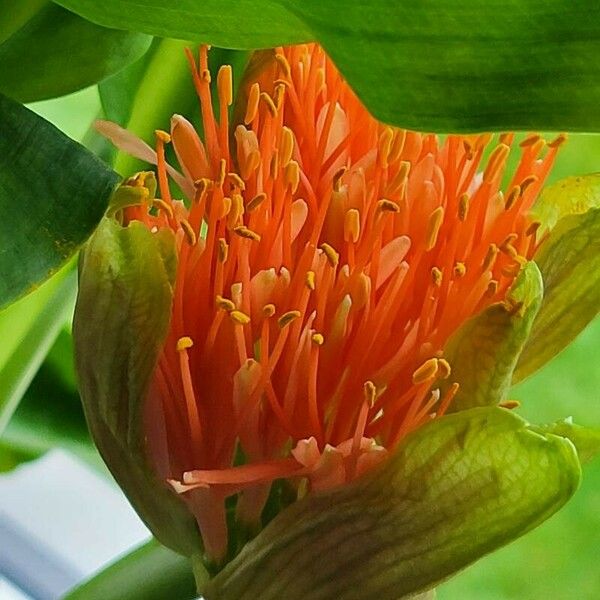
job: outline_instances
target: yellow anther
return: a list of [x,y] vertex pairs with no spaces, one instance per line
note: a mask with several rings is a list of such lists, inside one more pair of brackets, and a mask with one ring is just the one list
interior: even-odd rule
[[241,177],[236,173],[232,172],[231,172],[227,174],[227,179],[231,181],[232,184],[242,191],[245,190],[245,183]]
[[437,287],[440,287],[442,282],[443,276],[442,271],[437,267],[433,267],[431,270],[432,283]]
[[525,232],[526,237],[527,236],[532,236],[537,233],[537,232],[541,225],[541,223],[537,221],[533,221],[527,228]]
[[482,266],[482,270],[485,272],[492,268],[495,262],[499,252],[498,246],[492,243],[489,247],[483,262]]
[[203,69],[200,74],[201,79],[206,83],[210,84],[211,82],[211,75],[209,70],[207,69]]
[[369,380],[365,382],[363,387],[365,399],[369,407],[371,408],[374,406],[377,396],[377,389],[375,385],[372,381]]
[[342,166],[333,176],[332,182],[333,188],[334,191],[339,192],[341,188],[341,181],[343,176],[346,172],[347,171],[347,167],[346,166]]
[[505,239],[499,247],[499,250],[511,258],[515,259],[518,255],[518,250],[514,247],[513,243],[518,239],[518,235],[515,233],[510,233]]
[[441,226],[444,219],[444,208],[440,206],[431,213],[427,226],[426,235],[426,250],[429,251],[433,249],[436,245]]
[[339,254],[332,246],[327,243],[320,244],[320,248],[325,255],[331,266],[335,268],[339,263]]
[[218,243],[218,258],[219,262],[223,263],[227,260],[228,256],[229,246],[227,242],[224,238],[219,238]]
[[152,206],[158,210],[162,210],[167,214],[169,218],[173,218],[174,214],[171,205],[161,199],[153,199]]
[[281,143],[279,151],[280,155],[281,164],[285,167],[289,162],[291,160],[294,148],[294,136],[292,130],[288,127],[284,126],[282,129],[281,138]]
[[396,213],[400,212],[400,208],[397,203],[387,199],[383,198],[377,202],[377,209],[381,212],[389,212]]
[[542,137],[538,134],[529,134],[519,145],[520,147],[525,148],[533,145],[537,143],[541,138]]
[[195,198],[199,200],[202,196],[208,190],[212,183],[210,179],[206,178],[201,178],[194,181],[194,185],[196,189],[196,194]]
[[321,347],[324,343],[324,336],[320,333],[313,333],[311,337],[311,341],[316,345]]
[[451,367],[448,361],[443,358],[439,358],[438,360],[439,376],[443,379],[448,379],[451,374]]
[[462,262],[457,262],[454,267],[453,272],[456,278],[460,278],[464,276],[466,273],[466,267],[464,263]]
[[231,210],[232,202],[230,197],[223,197],[221,200],[220,211],[217,215],[217,219],[223,219],[229,215]]
[[275,54],[275,58],[282,72],[284,77],[289,79],[291,76],[291,70],[290,65],[286,57],[282,54]]
[[284,86],[286,89],[290,87],[290,82],[286,80],[281,78],[278,78],[274,80],[274,84],[277,86],[280,85]]
[[171,142],[171,136],[165,131],[157,129],[154,133],[157,139],[158,140],[165,144],[167,144]]
[[257,233],[242,225],[236,226],[233,230],[237,235],[243,238],[258,242],[261,240],[261,236]]
[[248,96],[246,111],[244,119],[244,123],[247,125],[251,123],[255,118],[258,112],[258,109],[260,97],[260,87],[258,83],[254,83],[251,87]]
[[236,309],[229,312],[230,318],[236,323],[241,325],[245,325],[250,323],[250,317],[243,312]]
[[460,197],[458,205],[458,217],[461,222],[464,222],[468,216],[470,200],[468,194],[465,193]]
[[267,196],[263,191],[255,196],[247,203],[245,208],[248,213],[254,210],[266,199]]
[[504,165],[510,151],[510,147],[505,144],[499,144],[491,153],[486,167],[483,174],[483,181],[487,182],[492,180],[497,176]]
[[507,197],[505,201],[505,209],[510,210],[517,200],[521,194],[521,189],[519,185],[517,185],[512,188]]
[[222,158],[220,161],[219,166],[219,170],[217,178],[215,182],[217,186],[218,187],[222,186],[225,180],[227,173],[227,166],[226,159]]
[[186,336],[179,338],[176,344],[176,350],[179,352],[186,350],[192,347],[193,345],[193,341],[190,337]]
[[228,216],[228,227],[233,228],[237,225],[243,215],[245,211],[242,196],[239,194],[233,194],[231,200],[231,209]]
[[561,145],[565,142],[567,141],[568,137],[566,133],[560,133],[556,138],[549,143],[548,142],[548,147],[553,148],[559,147]]
[[522,404],[517,400],[507,400],[507,401],[499,403],[499,406],[506,409],[511,410],[519,408]]
[[305,279],[305,283],[309,290],[315,290],[316,286],[316,276],[314,271],[308,271],[306,274]]
[[275,151],[272,156],[270,161],[269,170],[270,176],[272,179],[276,179],[278,175],[279,165],[279,155],[278,151]]
[[399,159],[402,153],[404,146],[406,138],[406,130],[400,129],[396,129],[390,152],[388,159],[388,163],[393,163]]
[[260,92],[260,98],[265,104],[269,112],[274,119],[277,115],[277,108],[275,103],[271,97],[267,92]]
[[262,310],[263,315],[265,318],[269,318],[273,316],[275,314],[276,310],[275,305],[271,303],[269,303],[264,306]]
[[499,143],[510,145],[513,139],[513,134],[509,133],[501,133],[499,137]]
[[521,195],[523,195],[528,187],[534,183],[538,181],[538,177],[535,175],[530,175],[521,181],[520,185],[521,191]]
[[360,212],[356,209],[350,209],[345,213],[344,224],[344,241],[349,242],[355,243],[358,241],[360,234]]
[[224,310],[228,312],[235,310],[235,305],[233,301],[224,297],[218,294],[215,299],[215,303],[218,308]]
[[279,111],[282,107],[286,89],[287,89],[287,86],[279,82],[274,88],[273,99],[277,109]]
[[412,379],[414,384],[418,385],[426,382],[436,377],[439,369],[439,359],[435,358],[432,358],[427,360],[419,367],[413,372]]
[[191,337],[189,337],[186,335],[177,340],[177,352],[182,352],[187,349],[192,347],[194,344]]
[[496,295],[498,291],[499,287],[499,282],[496,280],[491,280],[488,284],[485,294],[489,297],[492,297]]
[[284,178],[285,182],[290,186],[292,193],[296,192],[298,188],[300,180],[300,172],[299,165],[295,160],[290,160],[285,167],[285,171]]
[[190,245],[195,245],[197,241],[197,237],[195,232],[193,228],[189,222],[185,219],[181,219],[180,223],[179,223],[184,233],[187,240]]
[[297,310],[290,310],[285,313],[278,318],[278,326],[283,329],[285,327],[295,320],[301,317],[301,312]]
[[228,107],[233,103],[232,69],[231,65],[224,65],[219,68],[217,79],[217,83],[218,93],[220,101],[225,103]]
[[377,156],[378,166],[383,169],[388,168],[388,161],[392,145],[393,137],[393,130],[387,126],[382,133],[379,138],[378,147],[378,152]]

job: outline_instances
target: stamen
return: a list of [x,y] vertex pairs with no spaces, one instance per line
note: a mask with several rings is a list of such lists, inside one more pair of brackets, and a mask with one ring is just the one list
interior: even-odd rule
[[233,103],[232,69],[231,65],[222,65],[218,72],[217,79],[218,95],[220,100],[229,106]]
[[330,245],[326,243],[320,244],[320,248],[324,253],[328,260],[330,265],[335,268],[339,263],[339,253]]
[[482,267],[483,272],[485,272],[492,268],[495,262],[499,252],[497,245],[492,243],[489,247],[483,262]]
[[439,359],[435,358],[432,358],[427,360],[419,367],[413,372],[412,379],[414,384],[417,385],[424,383],[427,381],[432,380],[437,376],[439,368]]
[[274,316],[276,309],[275,305],[270,303],[263,306],[262,312],[264,317],[267,318]]
[[311,337],[312,342],[318,346],[322,346],[324,343],[324,336],[320,333],[313,333]]
[[287,59],[284,55],[276,53],[275,57],[275,61],[276,60],[283,73],[283,76],[287,79],[291,79],[291,70],[290,65]]
[[387,126],[382,133],[379,139],[378,148],[378,156],[377,154],[378,165],[380,168],[385,169],[388,167],[388,160],[390,153],[392,144],[393,134],[393,130]]
[[251,320],[248,315],[241,311],[236,309],[229,312],[230,318],[236,323],[242,325],[247,325]]
[[226,159],[222,158],[219,163],[219,169],[218,176],[215,183],[218,187],[222,186],[225,180],[227,173],[227,164]]
[[348,167],[344,166],[343,166],[334,174],[332,182],[333,188],[334,191],[339,192],[341,188],[341,180],[343,176],[346,172]]
[[263,191],[252,198],[246,205],[246,211],[251,212],[257,208],[258,208],[261,203],[266,199],[267,195]]
[[193,346],[193,340],[189,337],[185,336],[178,339],[176,346],[177,351],[179,355],[179,363],[182,383],[185,400],[190,431],[190,435],[195,452],[200,453],[202,448],[202,429],[189,365],[189,358],[187,350]]
[[499,284],[498,281],[493,279],[489,282],[485,293],[489,297],[494,297],[497,293],[499,288]]
[[166,131],[160,130],[155,130],[155,134],[156,138],[162,142],[164,144],[169,144],[171,141],[171,137]]
[[227,223],[228,227],[235,229],[238,223],[244,214],[245,211],[242,196],[239,194],[233,194],[231,200],[231,207],[228,216],[228,221]]
[[436,246],[438,236],[444,217],[444,208],[440,206],[431,213],[428,223],[426,235],[426,242],[425,244],[427,252],[431,250]]
[[553,148],[557,148],[563,144],[568,138],[568,135],[565,133],[560,133],[556,138],[549,143],[548,142],[548,147]]
[[499,174],[500,170],[503,166],[510,151],[510,147],[504,144],[499,144],[490,155],[488,162],[483,174],[483,181],[487,182],[491,181]]
[[277,109],[276,105],[270,95],[266,92],[260,92],[260,98],[265,104],[272,118],[277,118]]
[[285,172],[284,179],[286,183],[291,189],[292,193],[296,192],[298,188],[300,180],[300,171],[299,166],[297,162],[291,159],[285,167]]
[[256,117],[258,113],[259,102],[261,93],[260,88],[258,83],[254,83],[251,87],[249,92],[244,121],[246,125],[250,124]]
[[169,218],[173,218],[174,214],[172,208],[168,203],[161,199],[154,199],[152,203],[153,207],[157,209],[163,210],[167,215]]
[[438,361],[439,372],[439,376],[443,379],[448,379],[451,374],[451,367],[448,361],[443,358],[439,358]]
[[189,222],[185,219],[180,219],[180,225],[183,231],[188,242],[191,246],[195,245],[197,241],[197,237],[195,232],[193,228]]
[[227,261],[228,256],[229,246],[227,242],[224,238],[219,238],[218,243],[218,258],[219,262],[223,263]]
[[507,401],[499,403],[499,406],[506,409],[511,410],[518,408],[522,405],[521,404],[518,400],[507,400]]
[[459,278],[463,277],[466,273],[466,268],[465,264],[461,262],[457,262],[454,267],[453,272],[455,276],[455,277]]
[[314,291],[316,286],[315,282],[315,278],[316,276],[314,271],[307,271],[305,279],[305,283],[308,289],[312,291]]
[[261,240],[261,236],[257,233],[244,226],[241,225],[234,227],[233,231],[239,236],[243,238],[258,242]]
[[356,209],[350,209],[345,213],[344,226],[344,240],[347,242],[357,243],[359,238],[360,232],[360,212]]
[[215,303],[218,308],[224,310],[228,312],[235,310],[235,305],[233,301],[224,297],[218,294],[215,299]]
[[432,282],[436,287],[440,287],[442,283],[442,281],[443,275],[441,270],[437,267],[433,267],[431,271]]
[[279,317],[278,322],[278,326],[282,329],[288,325],[295,320],[301,317],[301,312],[297,310],[290,310],[285,313]]
[[238,174],[234,172],[229,172],[226,177],[232,182],[232,184],[235,186],[240,190],[243,191],[245,190],[245,183],[242,179]]
[[519,185],[517,185],[512,188],[507,197],[505,201],[505,210],[509,210],[512,208],[516,201],[521,195],[521,189]]
[[521,191],[521,195],[523,195],[528,187],[534,183],[538,181],[538,177],[535,175],[529,175],[529,176],[523,179],[520,184]]
[[294,148],[294,137],[293,133],[290,128],[284,126],[282,129],[282,134],[280,152],[280,158],[282,166],[285,167],[289,162],[291,160]]
[[380,199],[377,203],[377,210],[384,212],[389,212],[396,213],[400,212],[400,208],[397,203],[390,200],[383,198],[385,199]]
[[537,143],[541,138],[542,137],[538,134],[531,134],[525,138],[519,145],[521,148],[525,148],[533,145]]
[[531,236],[537,233],[537,232],[541,225],[541,222],[535,221],[534,220],[527,228],[525,232],[526,237],[527,236]]

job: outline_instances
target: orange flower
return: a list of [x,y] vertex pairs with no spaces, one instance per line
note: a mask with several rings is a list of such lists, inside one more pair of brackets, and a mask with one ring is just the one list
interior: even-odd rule
[[[179,260],[169,333],[153,377],[146,408],[147,437],[156,469],[185,499],[197,518],[208,554],[219,561],[228,547],[224,498],[238,493],[237,517],[247,523],[257,522],[274,479],[306,480],[313,491],[351,481],[381,461],[407,433],[447,410],[458,387],[442,354],[447,341],[463,322],[493,303],[503,301],[521,266],[535,253],[537,224],[526,216],[551,167],[564,135],[549,144],[535,134],[522,141],[520,162],[506,187],[501,186],[514,135],[502,134],[484,162],[492,134],[439,137],[385,126],[371,117],[318,45],[278,49],[264,63],[258,77],[245,86],[245,105],[237,107],[240,123],[230,124],[228,110],[233,98],[231,67],[221,67],[217,76],[218,117],[213,106],[206,46],[200,49],[199,64],[188,54],[201,106],[204,140],[182,116],[173,116],[170,133],[156,132],[156,155],[110,123],[98,128],[122,148],[157,164],[161,197],[124,210],[124,221],[140,220],[152,230],[171,228],[176,234]],[[169,172],[189,197],[189,204],[173,200],[169,186]],[[165,164],[165,145],[171,141],[184,175]],[[143,173],[129,183],[144,185]]]

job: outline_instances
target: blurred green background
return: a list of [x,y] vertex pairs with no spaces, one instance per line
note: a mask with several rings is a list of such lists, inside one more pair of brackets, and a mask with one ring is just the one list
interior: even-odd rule
[[[491,556],[485,558],[439,588],[438,600],[597,600],[600,596],[600,570],[598,566],[600,549],[600,460],[585,468],[583,485],[567,507],[532,533]],[[512,397],[522,402],[521,414],[538,424],[572,415],[576,422],[585,425],[600,425],[600,320],[596,320],[571,346],[540,372],[515,388]],[[97,462],[86,438],[83,419],[79,408],[71,365],[69,332],[64,329],[31,386],[25,400],[8,429],[6,439],[30,448],[34,440],[40,451],[56,443],[66,445],[80,456],[93,463]],[[73,138],[81,140],[101,108],[96,87],[62,98],[34,104],[33,108]],[[551,180],[571,175],[600,171],[600,136],[572,135],[559,159]],[[63,438],[48,423],[62,419]],[[39,391],[53,389],[50,396]]]

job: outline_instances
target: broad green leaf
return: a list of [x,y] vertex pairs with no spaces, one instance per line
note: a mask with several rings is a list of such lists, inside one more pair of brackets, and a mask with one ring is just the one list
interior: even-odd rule
[[[152,38],[144,34],[100,27],[48,1],[24,18],[13,18],[12,13],[22,0],[0,0],[0,9],[7,3],[0,15],[0,91],[21,102],[29,102],[64,95],[91,85],[116,72],[138,58],[149,48]],[[17,26],[10,36],[2,41],[3,22],[7,17],[13,29]]]
[[452,411],[462,410],[476,406],[493,405],[505,401],[511,385],[513,372],[519,356],[528,337],[533,323],[542,301],[543,287],[541,275],[535,262],[530,262],[524,267],[507,295],[505,302],[493,305],[464,324],[450,340],[444,354],[452,367],[452,376],[451,381],[460,383],[460,387],[451,406]]
[[[485,554],[509,542],[538,525],[559,509],[577,489],[581,472],[575,448],[569,440],[552,434],[534,433],[521,418],[499,407],[475,408],[437,419],[410,434],[381,468],[343,488],[309,496],[280,513],[204,590],[206,600],[278,599],[295,600],[357,600],[367,598],[390,600],[427,590]],[[328,560],[314,560],[326,556]]]
[[7,341],[8,352],[0,351],[0,435],[5,428],[23,395],[65,323],[72,313],[76,285],[74,269],[66,268],[34,293],[8,308],[0,312],[0,336]]
[[594,208],[585,213],[568,216],[561,219],[536,254],[536,260],[541,270],[544,282],[544,299],[514,374],[513,383],[517,382],[531,374],[551,359],[573,340],[600,311],[600,208]]
[[194,578],[189,560],[169,550],[153,539],[120,559],[66,595],[63,600],[166,600],[192,600],[197,597]]
[[0,209],[2,216],[0,223],[0,308],[33,289],[62,265],[90,235],[100,220],[108,204],[108,200],[118,181],[118,175],[80,145],[65,136],[53,126],[24,107],[0,94]]
[[451,0],[411,3],[376,0],[366,3],[358,0],[317,2],[281,2],[277,0],[184,0],[166,5],[160,0],[59,0],[60,4],[101,25],[145,32],[162,37],[197,40],[228,48],[260,48],[317,40],[322,44],[373,114],[381,120],[413,129],[443,131],[530,129],[600,130],[600,84],[600,66],[595,58],[600,52],[600,12],[594,0],[473,0],[465,4]]
[[545,435],[549,433],[570,439],[576,448],[581,462],[585,463],[589,462],[600,454],[600,429],[587,427],[578,425],[573,422],[572,418],[568,418],[550,424],[532,427],[533,430]]
[[162,543],[183,554],[191,555],[200,551],[199,535],[195,521],[183,502],[150,464],[144,425],[144,407],[149,385],[169,324],[176,264],[174,236],[169,229],[154,234],[141,223],[136,221],[123,228],[115,220],[104,218],[80,257],[79,291],[73,326],[77,371],[85,414],[93,438],[106,464],[140,516]]

